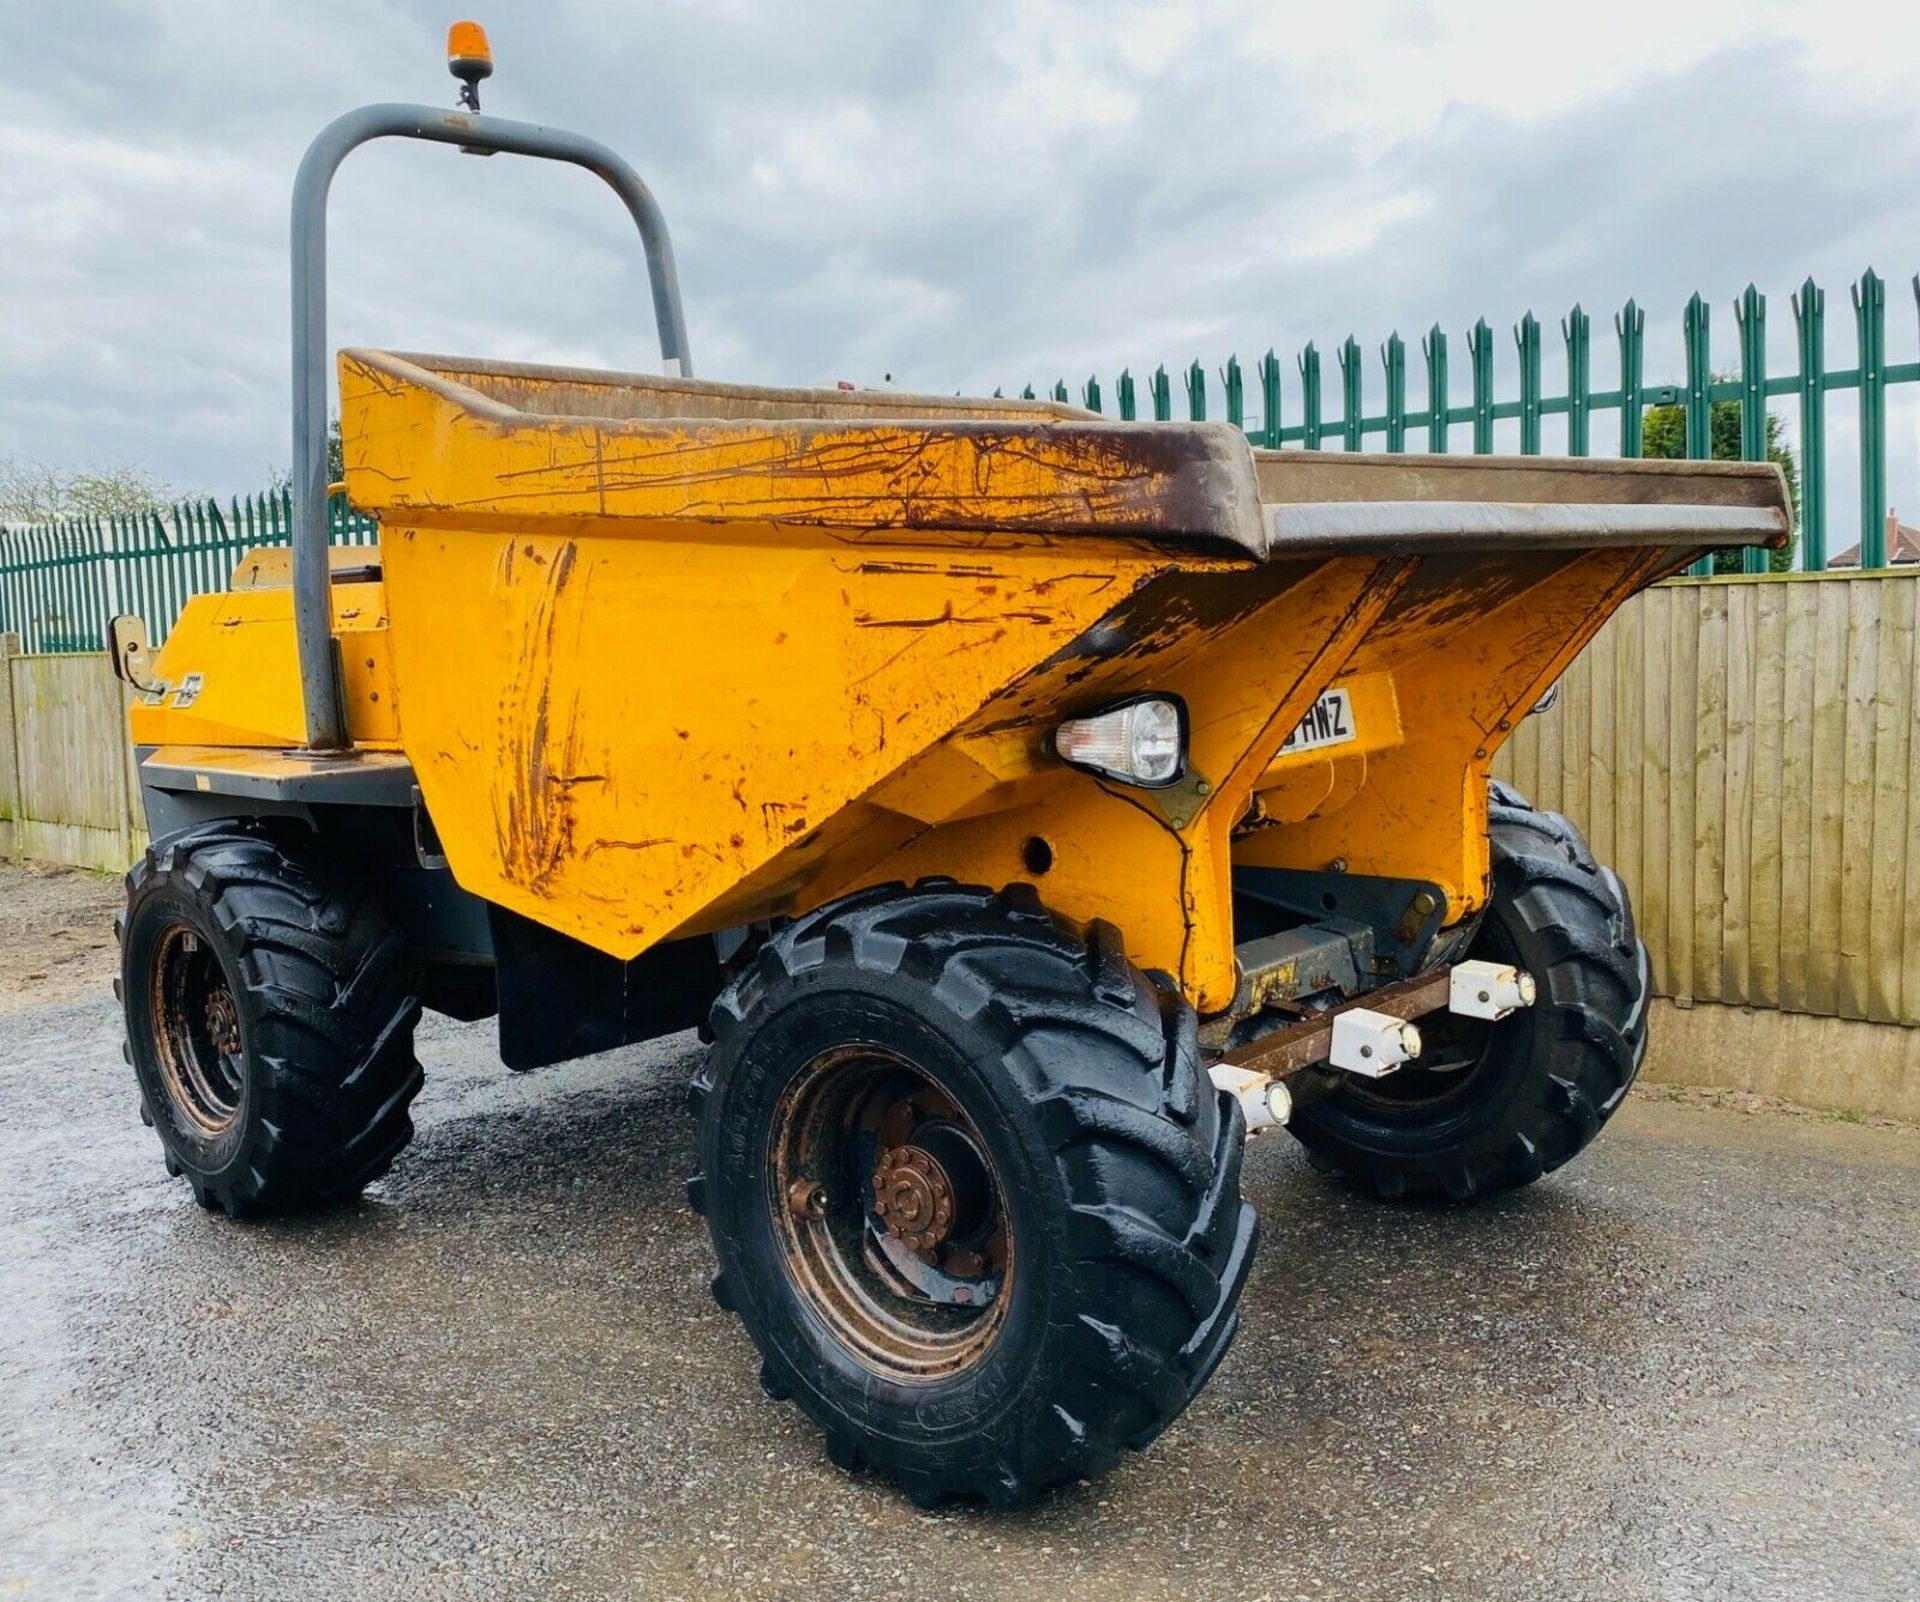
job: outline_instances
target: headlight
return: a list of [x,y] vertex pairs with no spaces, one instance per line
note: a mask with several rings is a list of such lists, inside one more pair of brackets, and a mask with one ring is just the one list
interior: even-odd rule
[[1055,751],[1069,764],[1131,784],[1152,788],[1174,784],[1185,770],[1187,722],[1184,704],[1175,697],[1150,694],[1086,717],[1065,721],[1055,730]]

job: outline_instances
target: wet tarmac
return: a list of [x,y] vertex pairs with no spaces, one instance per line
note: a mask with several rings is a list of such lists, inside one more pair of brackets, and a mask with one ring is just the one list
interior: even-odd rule
[[1807,1117],[1751,1116],[1637,1096],[1587,1159],[1527,1192],[1470,1210],[1388,1207],[1318,1177],[1283,1135],[1254,1147],[1246,1181],[1266,1227],[1239,1341],[1208,1390],[1169,1435],[1109,1479],[1010,1516],[965,1508],[922,1514],[882,1483],[837,1472],[796,1410],[763,1400],[746,1337],[708,1298],[708,1247],[680,1192],[691,1143],[680,1094],[695,1048],[689,1038],[516,1078],[496,1065],[488,1026],[428,1025],[419,1139],[366,1203],[332,1216],[245,1227],[200,1212],[139,1123],[111,1003],[97,994],[0,1018],[0,1598],[691,1598],[702,1597],[1417,1599],[1920,1598],[1920,1135]]

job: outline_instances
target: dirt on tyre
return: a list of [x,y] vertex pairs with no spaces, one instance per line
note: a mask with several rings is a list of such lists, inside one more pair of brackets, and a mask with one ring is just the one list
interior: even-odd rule
[[1596,862],[1580,832],[1559,813],[1532,808],[1517,792],[1496,782],[1490,789],[1491,901],[1466,956],[1516,965],[1534,976],[1537,1002],[1493,1024],[1440,1013],[1420,1022],[1425,1048],[1416,1060],[1381,1081],[1345,1080],[1327,1096],[1298,1105],[1288,1126],[1320,1168],[1370,1184],[1385,1198],[1433,1194],[1459,1201],[1529,1183],[1567,1162],[1590,1143],[1626,1096],[1645,1054],[1650,973],[1624,887],[1614,872]]
[[179,834],[154,846],[127,877],[127,905],[119,922],[121,973],[116,985],[126,1024],[126,1054],[138,1081],[142,1116],[160,1138],[169,1172],[186,1178],[202,1205],[237,1216],[307,1208],[349,1199],[385,1171],[413,1134],[408,1109],[423,1080],[411,1043],[420,1005],[409,987],[401,939],[388,923],[370,886],[297,830],[227,823]]
[[1191,1010],[1177,992],[1134,969],[1109,925],[1081,933],[1044,910],[1033,893],[926,884],[862,893],[807,916],[774,935],[713,1007],[713,1049],[690,1090],[701,1156],[688,1199],[707,1219],[719,1265],[714,1295],[741,1319],[760,1350],[767,1393],[796,1401],[822,1429],[834,1462],[886,1472],[923,1506],[959,1495],[1011,1505],[1057,1483],[1096,1476],[1161,1433],[1201,1387],[1230,1344],[1257,1233],[1252,1208],[1240,1200],[1241,1113],[1205,1079]]

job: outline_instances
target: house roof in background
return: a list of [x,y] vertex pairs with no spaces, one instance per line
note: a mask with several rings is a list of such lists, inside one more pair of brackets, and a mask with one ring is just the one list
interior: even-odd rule
[[[1889,533],[1887,557],[1889,565],[1896,566],[1920,565],[1920,529],[1894,521]],[[1829,558],[1828,569],[1845,568],[1856,568],[1860,566],[1860,544],[1856,544]]]

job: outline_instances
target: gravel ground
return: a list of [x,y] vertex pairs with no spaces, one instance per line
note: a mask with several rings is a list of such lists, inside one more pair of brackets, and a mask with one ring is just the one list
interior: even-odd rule
[[[696,1048],[688,1037],[516,1078],[497,1066],[488,1026],[427,1025],[419,1139],[362,1205],[330,1216],[242,1227],[199,1211],[137,1119],[99,935],[114,895],[98,878],[0,872],[0,1597],[101,1598],[901,1597],[1347,1599],[1909,1598],[1920,1595],[1920,1138],[1911,1131],[1638,1096],[1586,1159],[1527,1192],[1472,1209],[1388,1207],[1312,1175],[1284,1135],[1255,1145],[1246,1182],[1267,1229],[1236,1349],[1182,1422],[1111,1478],[1018,1513],[919,1512],[883,1484],[834,1471],[798,1412],[762,1399],[747,1339],[709,1300],[706,1241],[680,1194],[691,1143],[680,1094]],[[78,954],[44,962],[36,949],[58,936]]]

